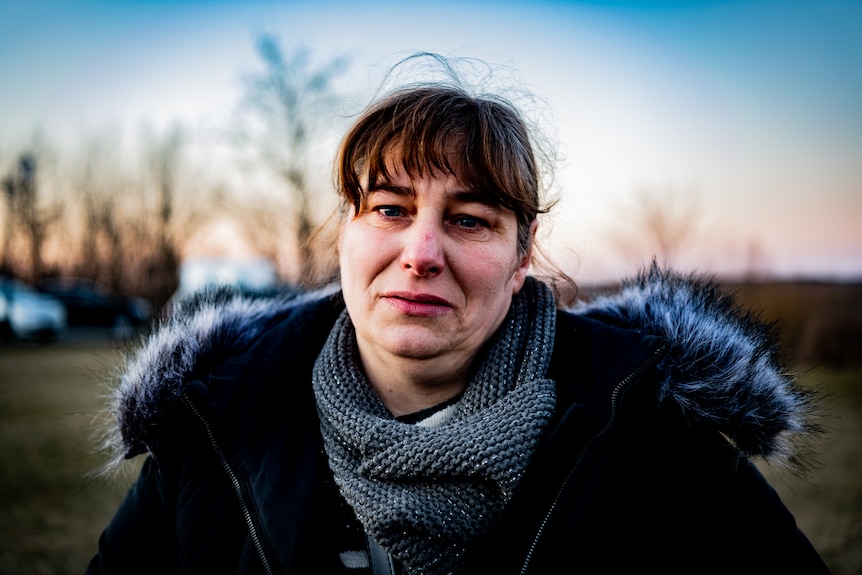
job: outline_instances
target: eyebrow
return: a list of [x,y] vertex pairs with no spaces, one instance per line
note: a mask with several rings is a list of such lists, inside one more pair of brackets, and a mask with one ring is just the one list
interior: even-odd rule
[[[450,197],[456,201],[464,203],[479,203],[498,210],[501,206],[501,203],[493,198],[491,194],[461,189],[456,189],[449,193]],[[377,184],[374,189],[368,191],[369,195],[375,192],[382,191],[405,196],[414,196],[415,192],[413,188],[394,184],[384,181]]]
[[368,191],[369,195],[376,192],[383,191],[393,193],[398,195],[413,196],[415,193],[412,188],[397,185],[386,182],[378,182],[374,188]]

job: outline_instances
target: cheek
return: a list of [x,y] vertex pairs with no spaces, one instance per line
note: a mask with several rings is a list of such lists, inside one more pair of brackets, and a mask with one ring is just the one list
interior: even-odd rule
[[360,280],[361,260],[359,251],[356,246],[361,244],[355,236],[352,226],[344,225],[339,236],[338,247],[338,258],[340,270],[342,288],[345,292],[352,291],[354,286]]
[[504,299],[512,294],[512,288],[517,289],[520,282],[513,283],[513,278],[518,268],[518,261],[514,260],[510,254],[495,250],[490,250],[484,253],[471,253],[469,257],[461,258],[458,265],[462,281],[467,282],[474,292],[480,292],[485,293],[487,298],[492,299],[499,297]]
[[386,237],[360,222],[353,222],[344,225],[339,236],[338,247],[338,254],[341,273],[342,285],[350,282],[361,284],[370,281],[369,275],[373,275],[380,270],[385,263],[387,251]]
[[361,246],[367,245],[367,241],[363,237],[362,226],[354,220],[343,224],[339,235],[338,250],[339,260],[343,267],[355,268],[357,263],[363,255]]

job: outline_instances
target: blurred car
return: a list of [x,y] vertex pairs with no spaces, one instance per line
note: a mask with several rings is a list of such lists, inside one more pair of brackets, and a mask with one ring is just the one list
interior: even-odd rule
[[56,298],[65,305],[69,327],[89,327],[110,329],[116,336],[125,336],[147,324],[151,316],[151,308],[148,302],[140,298],[128,297],[114,293],[98,283],[78,278],[52,278],[41,281],[38,287],[40,292]]
[[0,280],[0,327],[7,335],[18,339],[47,341],[55,339],[67,330],[67,311],[62,302],[55,298],[37,291],[16,279],[3,277]]
[[179,286],[172,299],[181,300],[197,292],[224,287],[230,287],[246,293],[262,293],[274,290],[277,285],[277,276],[275,266],[269,259],[261,257],[241,258],[217,257],[193,257],[182,262],[179,269]]
[[164,316],[169,316],[176,309],[184,304],[191,303],[204,294],[241,295],[252,297],[272,296],[289,292],[294,289],[279,283],[275,266],[271,260],[263,257],[242,257],[198,256],[184,260],[178,269],[179,281],[177,289],[161,311]]

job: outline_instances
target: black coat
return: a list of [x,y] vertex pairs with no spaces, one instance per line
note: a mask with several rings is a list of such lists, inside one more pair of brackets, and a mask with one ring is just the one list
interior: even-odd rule
[[[813,402],[776,363],[769,331],[738,310],[711,285],[653,270],[627,285],[621,293],[569,312],[559,312],[550,376],[557,381],[557,408],[552,422],[499,525],[468,553],[464,573],[827,573],[823,563],[779,499],[748,458],[760,455],[781,466],[798,463],[794,439],[813,431],[807,420]],[[345,510],[326,463],[310,381],[312,366],[342,306],[337,293],[321,298],[305,297],[263,301],[232,298],[197,302],[182,310],[130,360],[112,405],[119,425],[105,439],[118,459],[149,452],[138,480],[103,535],[88,573],[362,573],[345,569],[338,558],[349,535]]]

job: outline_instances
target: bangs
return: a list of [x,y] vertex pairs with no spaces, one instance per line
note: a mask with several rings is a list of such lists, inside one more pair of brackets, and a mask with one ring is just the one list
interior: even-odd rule
[[389,139],[381,139],[370,149],[364,165],[360,165],[357,174],[360,178],[364,177],[367,183],[363,192],[375,189],[378,184],[392,179],[392,170],[399,170],[414,179],[430,176],[450,174],[456,176],[461,184],[476,192],[465,176],[465,148],[464,139],[441,131],[423,130],[423,133],[405,131],[398,134],[391,134]]
[[401,169],[413,179],[435,174],[452,174],[469,191],[485,197],[490,204],[503,206],[516,212],[522,218],[533,219],[537,212],[535,199],[538,185],[533,157],[526,132],[516,114],[509,108],[498,102],[474,99],[457,91],[435,89],[411,90],[390,95],[359,120],[345,138],[338,163],[339,189],[358,214],[367,193],[381,182],[391,179],[391,169]]

